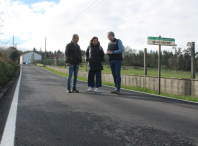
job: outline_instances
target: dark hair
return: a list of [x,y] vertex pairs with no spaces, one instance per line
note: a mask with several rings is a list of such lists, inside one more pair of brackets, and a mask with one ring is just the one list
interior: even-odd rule
[[[93,43],[94,38],[95,39],[99,40],[98,39],[97,37],[93,37],[90,41],[90,44]],[[99,44],[99,41],[98,42]]]
[[111,31],[107,33],[107,34],[115,36],[114,32]]
[[77,34],[73,34],[72,39],[77,37],[79,35]]

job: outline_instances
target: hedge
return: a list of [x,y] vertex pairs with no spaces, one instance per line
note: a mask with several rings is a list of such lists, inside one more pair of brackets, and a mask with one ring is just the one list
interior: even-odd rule
[[5,57],[5,54],[4,54],[0,52],[0,94],[2,90],[5,87],[8,82],[12,80],[12,79],[15,75],[17,71],[19,66],[10,59]]

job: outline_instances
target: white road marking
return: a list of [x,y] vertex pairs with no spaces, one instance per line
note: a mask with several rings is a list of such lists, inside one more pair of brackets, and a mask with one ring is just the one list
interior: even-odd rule
[[16,122],[17,110],[19,94],[20,85],[22,73],[22,65],[21,67],[20,76],[18,80],[14,95],[10,109],[8,117],[6,123],[3,134],[2,138],[1,143],[0,145],[3,146],[14,146],[15,136]]

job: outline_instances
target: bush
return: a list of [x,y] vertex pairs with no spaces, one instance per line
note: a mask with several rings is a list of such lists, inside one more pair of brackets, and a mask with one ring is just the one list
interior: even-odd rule
[[7,58],[7,55],[4,54],[0,52],[0,93],[1,91],[4,87],[5,87],[8,82],[12,80],[12,79],[16,73],[16,72],[18,69],[18,65],[11,60],[12,59]]

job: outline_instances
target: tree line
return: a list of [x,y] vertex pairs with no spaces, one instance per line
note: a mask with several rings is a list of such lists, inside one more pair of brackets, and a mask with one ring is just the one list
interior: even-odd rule
[[[173,47],[173,51],[162,50],[161,55],[161,68],[164,69],[181,70],[186,71],[190,71],[191,69],[191,53],[190,48],[184,49],[177,47]],[[122,65],[126,66],[143,67],[144,65],[144,52],[143,50],[139,50],[133,49],[132,48],[128,46],[124,46],[123,61]],[[33,51],[41,55],[42,55],[42,59],[45,59],[45,51],[42,51],[42,49],[38,50],[34,47],[33,50],[25,51],[24,52],[16,49],[15,47],[9,47],[8,49],[4,49],[0,48],[0,51],[8,55],[8,57],[15,61],[20,58],[18,57],[23,54],[28,52]],[[148,52],[147,53],[147,67],[152,68],[157,68],[158,66],[158,51],[152,51]],[[59,49],[52,52],[53,51],[46,51],[46,58],[48,59],[50,54],[64,54],[64,52]],[[198,71],[198,52],[196,52],[195,55],[195,70]],[[105,64],[108,64],[108,56],[109,55],[105,54],[105,58],[104,60]],[[85,53],[85,50],[80,50],[84,60]]]
[[[173,51],[162,50],[164,51],[161,52],[161,68],[164,69],[170,69],[177,70],[190,71],[191,69],[191,53],[190,48],[184,49],[177,47],[172,47]],[[123,65],[128,66],[132,66],[143,67],[144,65],[144,51],[142,50],[137,51],[136,49],[132,49],[132,48],[128,46],[123,48],[125,49],[125,50],[123,54]],[[149,52],[147,52],[147,67],[152,68],[157,68],[158,66],[158,51],[152,51],[152,50]],[[195,61],[196,71],[198,71],[198,52],[196,52],[195,55]],[[108,60],[108,56],[105,56],[106,60]]]
[[[190,48],[183,49],[179,47],[173,47],[171,51],[163,50],[161,53],[161,68],[164,69],[178,70],[189,71],[191,70],[191,53]],[[144,52],[143,50],[139,50],[133,49],[129,46],[124,47],[123,60],[122,64],[125,66],[144,67]],[[147,67],[152,68],[157,68],[158,66],[158,51],[152,51],[152,50],[149,52],[147,52]],[[56,50],[53,53],[52,51],[46,52],[46,58],[48,58],[48,55],[51,54],[64,54],[64,52],[60,51],[60,49]],[[198,52],[196,52],[195,55],[195,63],[196,71],[198,71]],[[108,58],[109,58],[107,54],[105,54],[105,58],[104,60],[105,64],[108,64]],[[43,56],[43,60],[45,57],[45,52],[41,52],[43,51],[41,50],[37,53],[39,53]],[[80,50],[84,60],[85,52],[84,50]]]

